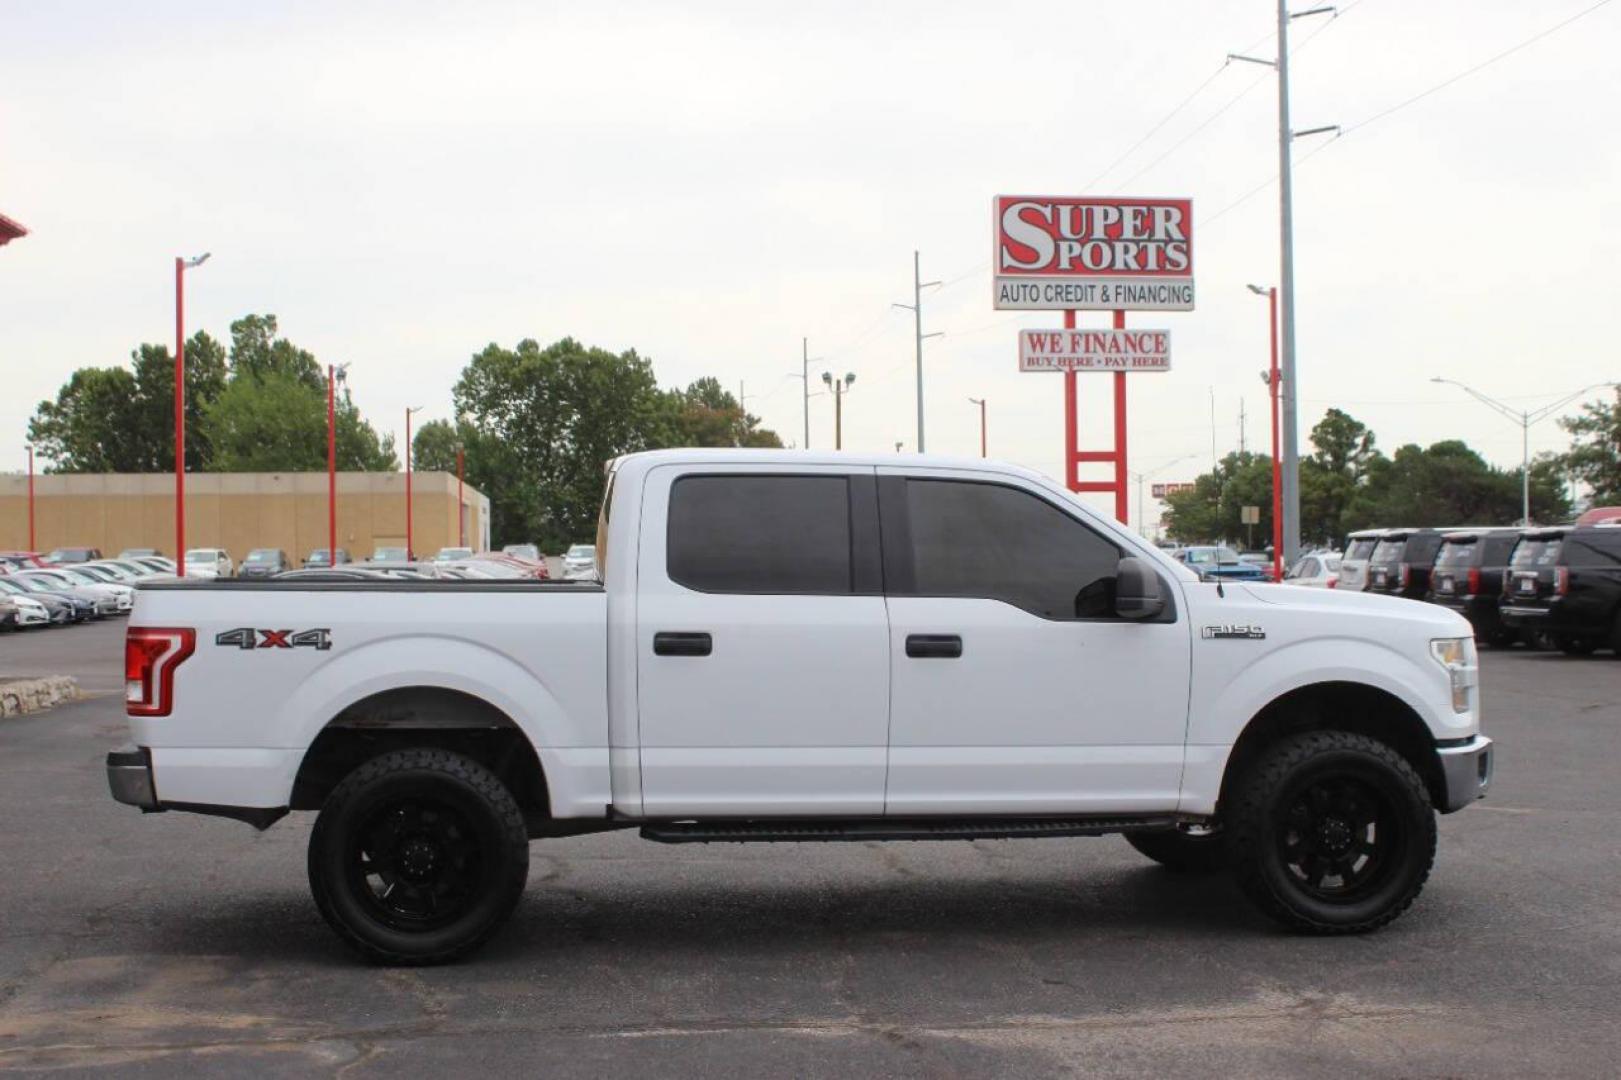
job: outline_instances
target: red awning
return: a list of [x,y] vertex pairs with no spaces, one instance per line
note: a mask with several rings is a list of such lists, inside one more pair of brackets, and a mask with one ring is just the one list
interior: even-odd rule
[[19,223],[0,213],[0,247],[14,239],[28,234],[28,230]]

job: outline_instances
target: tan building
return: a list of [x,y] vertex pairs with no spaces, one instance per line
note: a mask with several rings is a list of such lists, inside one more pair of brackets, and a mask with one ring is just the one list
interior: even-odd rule
[[[186,543],[189,548],[222,547],[239,563],[251,548],[279,548],[298,564],[313,550],[328,545],[328,478],[326,473],[199,473],[186,476]],[[130,547],[153,547],[172,557],[175,553],[174,476],[166,474],[42,474],[35,477],[36,549],[47,552],[58,546],[94,546],[108,556]],[[404,473],[347,472],[337,474],[337,545],[359,561],[378,547],[406,545]],[[456,476],[441,472],[416,472],[412,475],[414,548],[419,555],[430,556],[444,546],[457,546],[459,534],[475,550],[489,549],[489,499],[472,487],[464,487],[458,513]],[[26,475],[0,475],[0,550],[28,549],[28,480]]]

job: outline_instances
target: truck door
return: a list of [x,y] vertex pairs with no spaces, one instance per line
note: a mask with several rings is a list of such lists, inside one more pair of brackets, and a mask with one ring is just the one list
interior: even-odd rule
[[[891,815],[975,812],[1021,814],[1172,811],[1178,804],[1188,707],[1191,643],[1187,617],[1173,607],[1161,621],[1126,621],[1113,613],[1113,577],[1123,549],[1106,531],[1092,526],[1056,492],[971,472],[880,469],[880,493],[893,670],[892,714],[886,812]],[[1176,585],[1167,578],[1164,591],[1176,599]]]
[[652,469],[644,486],[637,589],[637,684],[643,811],[647,816],[876,815],[883,811],[889,710],[889,634],[881,583],[874,470],[845,467],[671,466]]

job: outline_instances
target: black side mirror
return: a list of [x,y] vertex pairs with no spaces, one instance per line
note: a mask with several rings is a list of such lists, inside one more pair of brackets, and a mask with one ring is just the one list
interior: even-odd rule
[[1162,613],[1166,605],[1159,576],[1147,562],[1135,556],[1125,556],[1120,559],[1117,565],[1115,580],[1115,612],[1120,618],[1138,620],[1152,618]]

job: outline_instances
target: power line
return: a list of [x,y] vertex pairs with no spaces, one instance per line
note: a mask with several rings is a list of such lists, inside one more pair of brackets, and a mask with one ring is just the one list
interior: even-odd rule
[[1600,0],[1588,7],[1487,59],[1448,78],[1409,98],[1345,128],[1341,134],[1348,134],[1389,116],[1519,51],[1568,26],[1608,4],[1612,0]]

